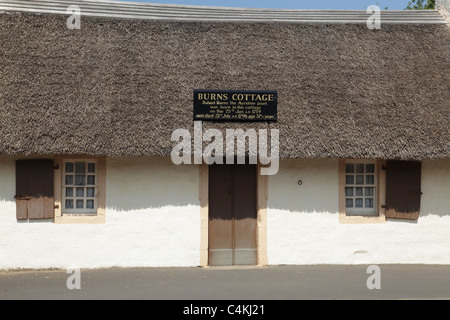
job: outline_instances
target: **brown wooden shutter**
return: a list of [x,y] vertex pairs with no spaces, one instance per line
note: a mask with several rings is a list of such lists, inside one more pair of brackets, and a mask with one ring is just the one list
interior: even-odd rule
[[16,217],[19,220],[34,219],[46,219],[54,217],[54,199],[53,176],[53,160],[20,160],[16,161]]
[[421,187],[421,162],[413,161],[387,161],[386,176],[386,218],[407,219],[418,219],[420,211]]

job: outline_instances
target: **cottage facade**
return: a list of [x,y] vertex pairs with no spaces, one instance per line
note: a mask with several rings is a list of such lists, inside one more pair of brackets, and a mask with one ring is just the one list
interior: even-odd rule
[[[365,12],[244,9],[176,6],[113,2],[78,1],[80,28],[68,28],[73,13],[63,1],[34,1],[26,4],[15,1],[0,1],[0,229],[0,269],[19,268],[145,266],[174,266],[390,263],[450,264],[450,123],[449,28],[443,15],[436,11],[382,11],[380,29],[370,30],[366,23],[371,14]],[[240,90],[277,90],[277,120],[273,122],[202,122],[202,131],[234,129],[279,130],[279,166],[276,175],[261,175],[262,164],[174,164],[170,155],[175,143],[171,134],[179,128],[194,132],[192,96],[195,89]]]

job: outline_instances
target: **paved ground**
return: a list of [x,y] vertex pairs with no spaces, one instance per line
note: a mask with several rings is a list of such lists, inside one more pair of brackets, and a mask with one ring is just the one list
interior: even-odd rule
[[[196,300],[277,300],[334,299],[450,299],[450,266],[428,265],[380,265],[380,281],[381,289],[368,290],[367,279],[376,275],[367,273],[367,266],[342,266],[321,265],[317,266],[284,266],[225,268],[123,268],[80,270],[80,289],[68,290],[67,281],[71,275],[66,270],[20,271],[0,272],[0,300],[11,299],[82,299]],[[76,280],[68,282],[76,285]]]

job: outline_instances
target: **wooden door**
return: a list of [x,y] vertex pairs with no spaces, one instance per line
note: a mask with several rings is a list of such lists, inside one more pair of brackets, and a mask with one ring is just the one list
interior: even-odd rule
[[214,164],[209,167],[209,264],[214,266],[223,265],[255,265],[257,261],[256,238],[256,218],[257,216],[256,197],[257,176],[256,165],[240,164],[231,165],[225,164],[220,165]]

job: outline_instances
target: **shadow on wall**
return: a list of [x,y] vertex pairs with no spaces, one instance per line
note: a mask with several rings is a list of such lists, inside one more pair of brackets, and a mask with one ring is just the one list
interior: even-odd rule
[[[338,160],[307,160],[291,159],[280,161],[280,169],[277,175],[269,177],[269,186],[268,209],[287,210],[293,212],[323,212],[338,213],[338,185]],[[422,160],[422,169],[421,187],[423,195],[421,199],[420,212],[421,217],[429,216],[446,217],[450,216],[450,199],[449,195],[450,185],[450,159],[442,160]],[[389,221],[415,223],[419,221],[389,219]]]
[[107,175],[106,207],[121,211],[125,211],[172,206],[178,206],[199,205],[198,195],[199,169],[198,165],[174,165],[169,157],[127,157],[129,158],[107,159]]
[[329,212],[333,213],[338,212],[338,160],[329,159],[323,160],[308,160],[291,159],[280,161],[280,169],[277,175],[269,176],[268,203],[268,208],[274,209],[287,210],[294,212]]
[[0,156],[0,202],[5,201],[9,201],[14,202],[15,188],[15,159],[10,156]]
[[[107,208],[124,211],[171,206],[199,206],[198,192],[199,188],[199,165],[174,165],[169,157],[128,157],[130,158],[107,159],[107,177],[106,204]],[[268,209],[274,209],[287,210],[293,212],[323,212],[338,213],[338,160],[329,159],[323,160],[308,160],[290,159],[280,161],[280,170],[275,176],[269,176],[268,193]],[[436,216],[445,217],[450,216],[450,199],[448,191],[450,187],[450,160],[423,160],[422,165],[422,190],[421,211],[420,216]],[[15,182],[15,158],[2,156],[0,160],[0,201],[12,202],[14,206]]]
[[[108,159],[107,164],[107,191],[106,206],[120,211],[135,210],[168,206],[178,206],[199,205],[198,195],[199,189],[199,167],[195,165],[174,165],[169,157],[156,157],[130,158]],[[292,160],[281,160],[279,172],[273,176],[269,176],[269,186],[268,207],[296,212],[338,212],[338,160],[302,160],[294,159]]]

